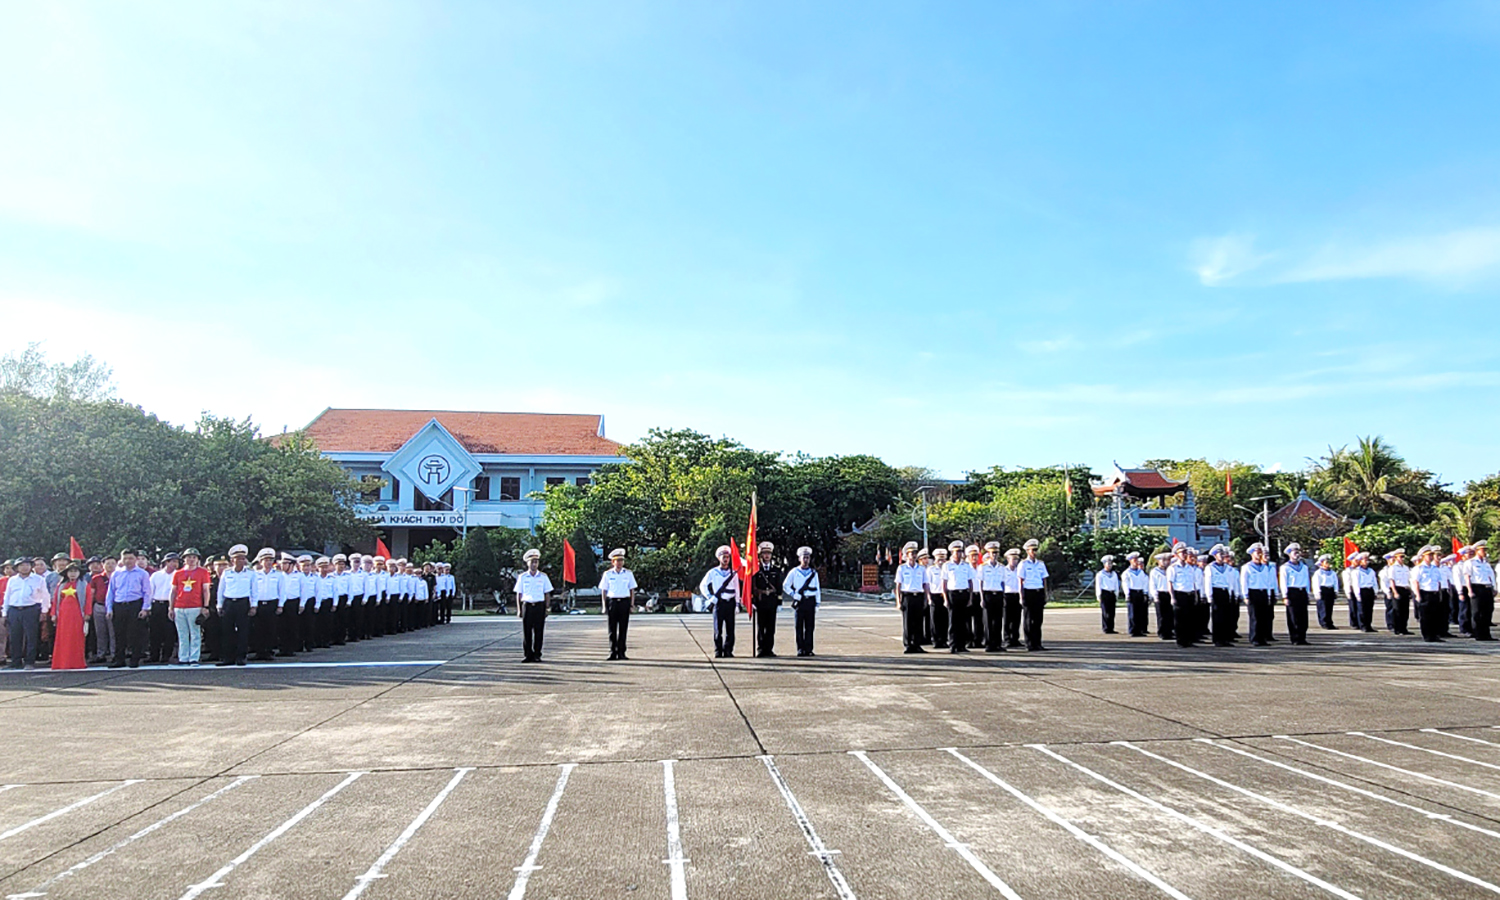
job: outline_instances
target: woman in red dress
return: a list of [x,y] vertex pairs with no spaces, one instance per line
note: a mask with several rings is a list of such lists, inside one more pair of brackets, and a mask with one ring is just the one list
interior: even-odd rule
[[53,670],[68,669],[83,669],[87,667],[85,656],[85,633],[83,613],[86,583],[80,580],[82,567],[78,561],[72,561],[65,570],[64,578],[58,582],[52,601],[52,611],[55,618],[55,635],[51,666]]

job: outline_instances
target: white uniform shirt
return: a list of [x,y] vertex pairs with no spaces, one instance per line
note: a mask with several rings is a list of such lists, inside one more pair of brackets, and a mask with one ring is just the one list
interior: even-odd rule
[[932,593],[936,594],[942,591],[944,583],[944,573],[943,566],[934,564],[926,567],[927,581],[930,589]]
[[1320,567],[1314,569],[1312,576],[1313,593],[1320,596],[1322,588],[1329,588],[1337,594],[1339,587],[1339,575],[1334,569],[1324,569]]
[[1359,591],[1366,588],[1374,590],[1377,586],[1377,577],[1374,571],[1366,567],[1355,566],[1350,570],[1349,583],[1354,592],[1351,596],[1358,596]]
[[945,587],[950,591],[972,591],[975,574],[974,568],[965,561],[947,563],[944,568]]
[[314,575],[315,600],[319,602],[333,599],[336,593],[340,577],[335,573],[330,572],[326,575]]
[[[1280,589],[1284,598],[1288,589],[1297,588],[1310,591],[1311,579],[1310,570],[1305,562],[1295,564],[1289,562],[1280,566]],[[1373,587],[1373,572],[1371,572],[1372,583]]]
[[172,600],[172,574],[163,569],[159,569],[150,576],[152,596],[152,602],[166,602]]
[[1244,596],[1248,598],[1250,590],[1266,590],[1270,596],[1275,596],[1279,590],[1277,568],[1269,563],[1256,563],[1252,561],[1241,566],[1241,589]]
[[1423,563],[1412,567],[1411,585],[1421,591],[1437,592],[1445,585],[1440,566]]
[[1022,559],[1018,565],[1018,573],[1023,589],[1032,590],[1045,588],[1045,580],[1049,574],[1045,563],[1040,560]]
[[1495,586],[1495,574],[1490,562],[1476,558],[1469,561],[1468,579],[1471,584],[1487,585],[1491,587]]
[[1122,586],[1127,593],[1135,591],[1145,593],[1150,590],[1150,577],[1148,572],[1144,569],[1127,568],[1121,575]]
[[637,589],[638,585],[632,571],[628,569],[623,569],[617,572],[611,568],[603,573],[599,586],[602,596],[612,599],[627,599],[631,597],[631,592]]
[[1177,563],[1173,563],[1168,566],[1167,575],[1173,591],[1181,593],[1187,593],[1196,592],[1199,588],[1199,578],[1201,571],[1195,566]]
[[285,607],[289,601],[295,606],[300,601],[301,593],[301,584],[300,573],[295,571],[288,573],[278,569],[275,573],[280,581],[280,589],[281,593],[279,597],[281,607]]
[[716,567],[707,572],[701,581],[699,587],[699,593],[705,597],[717,602],[721,600],[738,602],[740,595],[740,580],[736,572],[731,568],[727,569]]
[[928,572],[926,567],[920,565],[903,563],[897,569],[894,581],[896,587],[903,593],[917,594],[923,593],[928,586]]
[[1004,572],[1006,568],[1002,563],[982,563],[978,570],[978,579],[980,589],[987,592],[1003,592],[1006,579]]
[[1163,568],[1158,566],[1151,569],[1148,576],[1150,585],[1150,589],[1153,594],[1169,593],[1171,589],[1170,568]]
[[254,605],[264,602],[281,602],[284,597],[284,573],[274,569],[268,573],[257,568],[253,572],[251,579],[252,590],[251,600]]
[[817,572],[814,568],[810,567],[804,569],[800,565],[788,571],[782,585],[782,592],[795,603],[801,599],[813,599],[815,606],[820,606],[821,596],[820,583]]
[[1021,590],[1021,581],[1019,571],[1019,564],[1013,567],[1007,563],[1005,567],[1005,583],[1004,590],[1006,593],[1019,594]]
[[1211,594],[1215,588],[1223,589],[1232,596],[1237,596],[1239,592],[1240,573],[1232,566],[1216,562],[1211,564],[1204,570],[1205,588],[1205,593]]
[[414,589],[414,599],[418,602],[427,601],[431,599],[428,585],[425,578],[412,576],[412,585]]
[[1114,571],[1106,571],[1102,569],[1096,572],[1094,579],[1094,585],[1097,599],[1101,597],[1103,591],[1110,591],[1118,597],[1120,590],[1120,581],[1119,574]]
[[553,585],[545,572],[538,571],[537,573],[522,572],[516,576],[516,583],[514,592],[518,595],[520,602],[527,603],[544,602],[546,594],[554,590]]

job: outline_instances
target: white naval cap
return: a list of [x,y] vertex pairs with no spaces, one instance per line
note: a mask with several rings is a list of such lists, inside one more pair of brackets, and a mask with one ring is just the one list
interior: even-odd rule
[[1024,542],[1023,549],[1028,549],[1039,548],[1040,543],[1038,539],[1032,538]]
[[1487,549],[1487,540],[1482,539],[1474,542],[1470,547],[1471,550]]
[[1331,556],[1326,553],[1320,553],[1314,562],[1318,563],[1327,562],[1331,562]]
[[715,552],[715,556],[718,556],[731,553],[731,548],[727,545],[720,545]]
[[528,561],[532,559],[540,559],[541,555],[540,550],[533,548],[526,550],[523,554],[523,561]]
[[908,541],[902,548],[902,552],[904,553],[909,550],[919,550],[919,544],[915,541]]
[[1216,556],[1222,553],[1227,553],[1228,549],[1223,543],[1217,543],[1209,550],[1209,555]]
[[775,548],[773,543],[769,541],[761,541],[757,546],[757,551],[774,551]]
[[1116,558],[1111,554],[1107,554],[1102,556],[1100,560],[1101,564],[1112,564]]
[[1023,554],[1020,549],[1016,548],[1011,548],[1006,550],[1005,554],[1008,558],[1013,556],[1018,557]]
[[236,544],[231,547],[228,552],[228,555],[232,557],[236,555],[244,555],[248,556],[248,547],[244,544]]
[[258,563],[261,559],[270,558],[274,559],[276,556],[276,551],[272,548],[267,547],[261,549],[256,556],[256,560]]
[[991,540],[984,545],[985,551],[999,551],[1001,548],[1000,542]]
[[[332,561],[329,557],[325,556],[321,556],[316,559],[316,564],[321,566],[327,564],[331,565]],[[306,558],[311,558],[309,557],[303,557]]]
[[805,555],[811,558],[812,554],[812,549],[807,546],[801,546],[797,548],[796,553],[798,557]]
[[1135,560],[1141,558],[1141,554],[1135,551],[1131,551],[1125,555],[1125,560],[1130,561]]
[[305,561],[310,562],[314,562],[314,557],[310,554],[303,554],[298,557],[297,561],[300,562]]
[[952,540],[947,546],[948,549],[956,549],[954,548],[962,549],[964,545],[961,540]]
[[1159,562],[1172,559],[1173,555],[1171,552],[1162,552],[1155,554],[1154,559]]
[[1293,551],[1298,551],[1299,553],[1302,549],[1299,543],[1293,542],[1285,547],[1283,551],[1284,555],[1290,556]]
[[618,558],[624,559],[626,555],[624,548],[616,548],[609,553],[608,558],[612,560]]

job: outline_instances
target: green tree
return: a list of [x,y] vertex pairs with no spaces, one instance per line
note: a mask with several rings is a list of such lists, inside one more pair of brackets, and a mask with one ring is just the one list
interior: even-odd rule
[[1500,508],[1486,504],[1475,494],[1469,493],[1457,500],[1438,503],[1434,509],[1435,518],[1431,525],[1432,530],[1444,535],[1457,538],[1461,543],[1469,544],[1492,535],[1500,524]]
[[483,596],[505,588],[500,562],[485,527],[470,528],[453,561],[455,581],[460,590],[467,594]]
[[1309,481],[1309,492],[1324,497],[1346,515],[1353,517],[1388,515],[1413,523],[1430,521],[1438,503],[1451,500],[1452,494],[1428,471],[1411,468],[1403,457],[1380,436],[1358,438],[1355,447],[1330,448],[1325,456],[1314,462]]
[[1383,564],[1383,554],[1400,547],[1412,555],[1421,545],[1437,542],[1440,538],[1425,527],[1387,521],[1372,523],[1358,527],[1343,535],[1332,536],[1322,540],[1318,546],[1319,552],[1329,554],[1336,569],[1344,567],[1343,541],[1346,537],[1362,550],[1372,554],[1372,561],[1377,567]]
[[71,363],[53,363],[42,350],[40,342],[30,342],[24,351],[0,356],[0,395],[18,394],[44,400],[101,401],[114,398],[113,370],[87,353]]

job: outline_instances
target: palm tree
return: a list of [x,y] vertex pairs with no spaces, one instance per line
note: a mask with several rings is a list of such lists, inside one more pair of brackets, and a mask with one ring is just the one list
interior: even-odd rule
[[1492,533],[1500,522],[1500,509],[1486,505],[1471,495],[1464,497],[1461,505],[1454,502],[1439,502],[1434,509],[1435,516],[1434,527],[1468,545]]
[[1412,504],[1397,493],[1402,479],[1411,472],[1404,459],[1380,436],[1359,438],[1355,449],[1330,447],[1328,455],[1317,463],[1313,480],[1318,483],[1324,494],[1347,511],[1371,513],[1388,512],[1410,513],[1413,509]]

